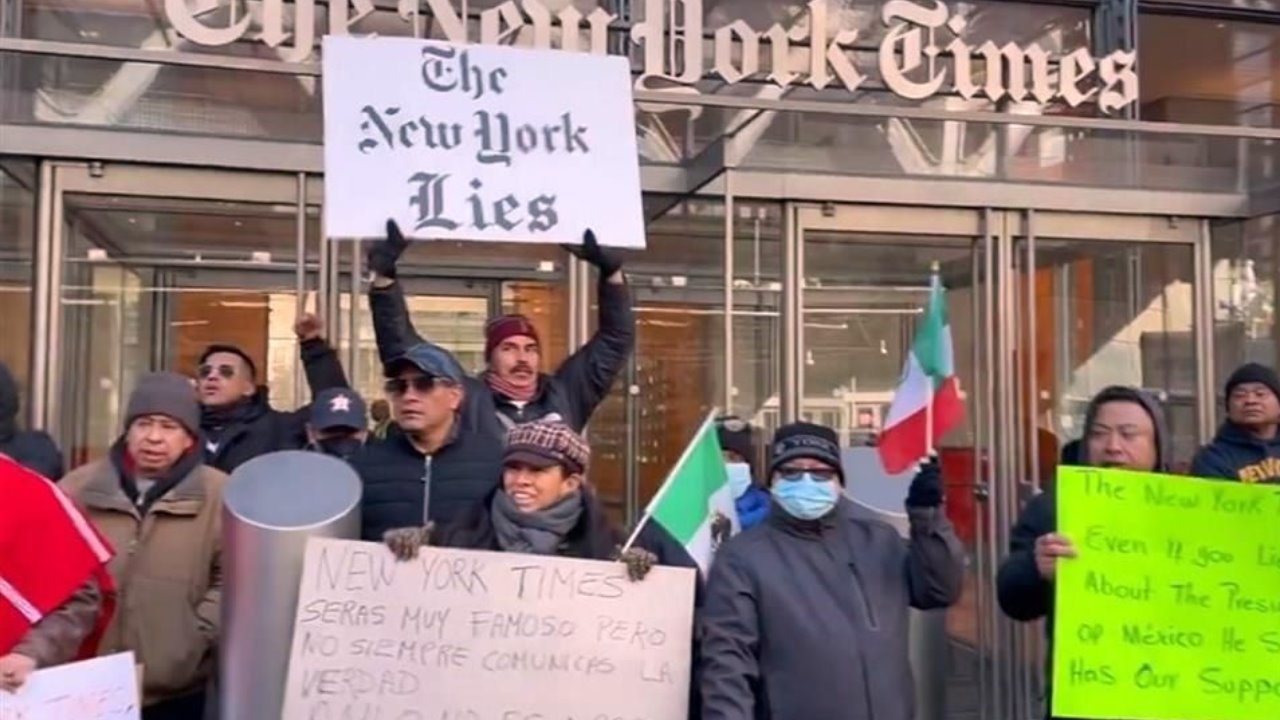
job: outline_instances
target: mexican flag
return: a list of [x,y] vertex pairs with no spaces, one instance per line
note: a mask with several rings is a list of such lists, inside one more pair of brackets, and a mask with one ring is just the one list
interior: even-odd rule
[[715,428],[713,411],[703,423],[662,486],[646,508],[645,514],[627,546],[635,539],[645,522],[655,521],[684,546],[705,575],[709,568],[716,549],[723,540],[736,533],[740,528],[727,478],[727,471]]
[[936,269],[932,276],[928,305],[917,331],[883,429],[878,438],[879,455],[886,471],[891,474],[903,473],[932,453],[940,438],[963,418],[963,404],[955,371],[951,329],[949,323],[944,289]]

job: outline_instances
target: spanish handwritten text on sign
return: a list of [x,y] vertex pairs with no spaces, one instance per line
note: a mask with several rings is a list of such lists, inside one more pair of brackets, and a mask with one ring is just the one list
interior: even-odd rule
[[1057,565],[1053,714],[1066,717],[1171,720],[1274,720],[1280,717],[1280,488],[1094,468],[1061,468],[1056,485],[1059,530],[1074,542],[1080,557]]
[[418,560],[401,563],[378,544],[312,539],[307,547],[284,706],[284,720],[333,720],[374,717],[417,720],[684,720],[688,711],[694,570],[656,568],[640,583],[629,582],[622,564],[514,554],[424,548]]
[[387,218],[395,218],[406,235],[414,238],[538,242],[580,242],[584,229],[593,229],[601,244],[644,248],[643,217],[629,67],[625,58],[505,47],[456,45],[405,38],[359,38],[328,36],[324,38],[325,220],[330,237],[382,237]]
[[137,670],[133,653],[121,653],[36,671],[16,694],[0,691],[0,720],[138,720],[140,713]]

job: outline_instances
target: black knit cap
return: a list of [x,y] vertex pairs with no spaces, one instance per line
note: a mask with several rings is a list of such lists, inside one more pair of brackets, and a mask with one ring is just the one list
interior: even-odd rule
[[770,478],[782,467],[792,460],[803,458],[818,460],[828,465],[836,471],[843,486],[845,481],[838,438],[834,430],[825,426],[806,422],[796,422],[779,427],[775,433],[771,447],[769,471]]
[[256,379],[257,373],[257,369],[255,364],[251,357],[243,350],[237,346],[229,344],[211,344],[205,348],[199,358],[199,364],[204,365],[210,356],[219,353],[226,353],[233,354],[239,357],[244,361],[250,372],[250,379]]
[[1273,368],[1256,362],[1252,362],[1243,365],[1236,369],[1227,380],[1225,387],[1225,398],[1228,403],[1233,390],[1240,385],[1248,383],[1259,383],[1269,388],[1276,397],[1280,400],[1280,377]]
[[746,421],[735,416],[726,416],[717,419],[716,424],[718,440],[722,450],[734,452],[741,456],[754,472],[756,461],[753,427]]

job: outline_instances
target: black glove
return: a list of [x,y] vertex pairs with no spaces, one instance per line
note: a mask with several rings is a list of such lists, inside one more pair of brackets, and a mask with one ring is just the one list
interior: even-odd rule
[[609,278],[622,267],[622,261],[614,255],[605,251],[599,245],[593,232],[588,229],[584,234],[583,242],[581,246],[569,245],[561,245],[564,249],[578,258],[595,266],[598,270],[602,279]]
[[396,263],[407,247],[408,243],[394,220],[388,220],[386,227],[386,238],[372,243],[367,252],[366,259],[367,267],[378,275],[390,279],[396,279]]
[[928,462],[922,465],[912,481],[907,494],[906,505],[910,507],[937,507],[943,504],[943,488],[941,472],[936,458],[931,458]]

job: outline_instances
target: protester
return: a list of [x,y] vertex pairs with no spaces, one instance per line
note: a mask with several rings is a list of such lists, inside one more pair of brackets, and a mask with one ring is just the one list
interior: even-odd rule
[[438,346],[422,342],[385,364],[386,392],[391,401],[396,422],[389,427],[386,438],[374,438],[349,459],[364,484],[362,507],[364,539],[379,540],[388,529],[422,525],[427,521],[443,524],[452,521],[490,494],[501,475],[502,437],[495,414],[476,409],[487,401],[483,394],[471,394],[461,367],[453,356]]
[[[1011,533],[1010,551],[998,571],[997,583],[998,601],[1005,614],[1016,620],[1028,622],[1046,618],[1045,629],[1049,647],[1048,658],[1052,659],[1053,580],[1059,558],[1071,558],[1077,554],[1071,540],[1057,533],[1055,493],[1051,490],[1035,496],[1027,503]],[[1166,445],[1167,436],[1162,410],[1154,398],[1137,388],[1114,386],[1105,389],[1093,398],[1086,412],[1084,440],[1079,445],[1075,462],[1080,465],[1129,469],[1148,472],[1168,470],[1170,449]],[[1053,677],[1051,667],[1046,678]]]
[[837,436],[829,427],[798,422],[777,429],[769,470],[774,509],[763,523],[730,539],[719,551],[708,581],[703,627],[702,718],[708,720],[820,719],[825,720],[908,720],[914,716],[914,688],[908,656],[908,606],[925,609],[948,607],[960,596],[963,568],[962,547],[944,513],[941,478],[935,462],[924,466],[912,482],[905,502],[911,528],[907,542],[889,524],[863,517],[843,493],[845,482]]
[[369,407],[370,416],[374,424],[372,430],[373,437],[382,438],[386,436],[387,430],[392,421],[390,403],[384,398],[378,398],[371,403]]
[[115,600],[114,587],[106,566],[114,554],[108,542],[94,530],[74,504],[52,482],[6,456],[0,458],[0,558],[0,674],[0,691],[12,692],[20,688],[34,670],[95,656],[102,634],[113,613]]
[[56,481],[60,479],[64,471],[64,463],[62,454],[53,440],[47,433],[40,431],[24,431],[18,429],[18,416],[20,408],[20,393],[18,385],[9,368],[0,362],[0,454],[6,455],[47,478]]
[[[526,316],[515,314],[492,318],[485,327],[487,370],[478,378],[466,378],[467,393],[486,398],[485,411],[499,415],[504,430],[515,424],[542,419],[561,421],[580,432],[625,366],[634,344],[635,322],[621,261],[600,247],[593,233],[587,230],[581,247],[565,246],[568,251],[598,268],[598,327],[591,339],[560,365],[553,374],[542,373],[542,348],[536,328]],[[396,281],[396,263],[407,244],[395,222],[388,221],[387,238],[373,244],[368,254],[368,265],[375,275],[370,290],[370,301],[379,352],[384,362],[401,353],[403,348],[423,340],[412,327],[402,288]]]
[[1198,477],[1233,479],[1247,483],[1280,484],[1280,439],[1276,430],[1280,427],[1280,379],[1274,369],[1257,363],[1248,363],[1235,370],[1227,381],[1225,389],[1227,417],[1213,441],[1199,450],[1193,459],[1191,474]]
[[[251,459],[274,451],[305,448],[309,444],[306,429],[309,412],[306,407],[292,412],[277,411],[269,405],[267,386],[260,385],[256,365],[248,353],[234,345],[216,344],[208,346],[200,356],[198,372],[198,391],[203,410],[200,428],[204,436],[204,454],[208,464],[228,473]],[[305,315],[295,324],[303,365],[313,395],[330,388],[348,388],[349,384],[334,349],[323,339],[324,325],[313,315]]]
[[129,548],[111,562],[110,569],[120,594],[120,611],[107,631],[100,653],[132,651],[143,668],[143,720],[199,720],[203,715],[206,682],[211,678],[220,620],[219,611],[222,579],[220,559],[222,500],[226,475],[204,463],[199,443],[200,408],[187,380],[176,373],[153,373],[141,377],[127,404],[124,435],[113,445],[108,457],[71,472],[61,485],[84,508],[93,524],[116,548]]
[[735,501],[735,508],[741,529],[745,530],[757,525],[767,517],[770,505],[770,494],[755,484],[755,467],[757,456],[753,437],[754,429],[742,419],[730,416],[717,419],[717,433],[726,467],[730,489]]
[[368,436],[368,421],[364,401],[356,391],[343,388],[332,388],[318,393],[310,406],[310,416],[307,424],[308,448],[346,461],[362,447]]

